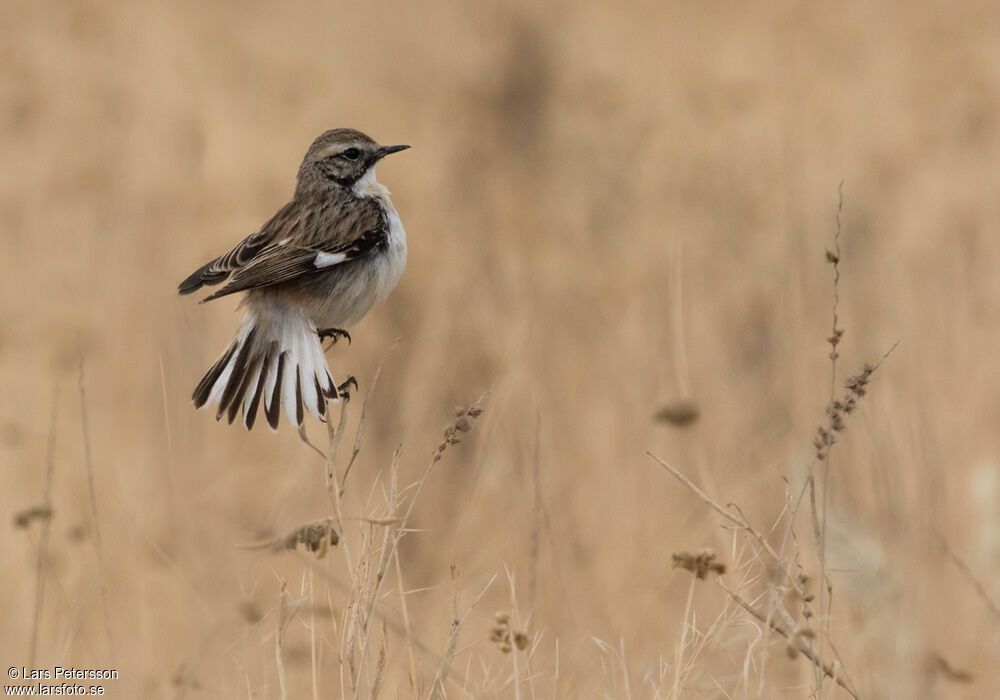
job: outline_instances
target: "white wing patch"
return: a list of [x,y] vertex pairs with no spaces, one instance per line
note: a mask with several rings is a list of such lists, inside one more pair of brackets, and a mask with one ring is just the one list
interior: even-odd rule
[[321,252],[316,255],[314,262],[314,266],[317,268],[323,268],[332,266],[344,262],[347,258],[346,253],[325,253]]

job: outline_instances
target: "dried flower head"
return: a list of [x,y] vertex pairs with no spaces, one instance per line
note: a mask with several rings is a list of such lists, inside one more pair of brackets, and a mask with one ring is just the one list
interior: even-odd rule
[[[817,460],[823,461],[828,454],[829,450],[836,441],[835,433],[841,433],[846,431],[846,424],[845,417],[853,412],[856,408],[860,399],[866,395],[867,387],[871,380],[872,376],[883,360],[896,348],[895,344],[883,357],[877,364],[865,363],[860,372],[849,377],[845,382],[846,391],[842,398],[834,399],[827,407],[826,412],[829,419],[828,427],[819,426],[812,442]],[[838,329],[828,341],[835,348],[843,333],[842,329]]]
[[490,632],[489,640],[499,645],[500,650],[504,653],[509,653],[515,648],[519,650],[523,650],[527,648],[530,640],[529,636],[524,632],[515,630],[510,623],[510,615],[505,612],[501,611],[496,613],[495,619],[496,623]]
[[328,551],[330,546],[336,546],[339,542],[339,536],[333,526],[333,518],[326,518],[319,521],[303,525],[283,536],[271,538],[251,545],[241,545],[240,548],[252,550],[269,549],[276,552],[286,550],[295,550],[299,544],[303,544],[307,550],[313,552],[320,559],[324,557]]
[[439,461],[448,446],[460,444],[460,433],[470,432],[476,421],[483,411],[478,402],[469,408],[460,407],[456,409],[456,420],[444,430],[442,442],[438,446],[433,455],[433,462]]
[[710,573],[718,575],[724,574],[726,570],[726,565],[716,560],[716,556],[713,551],[706,549],[699,553],[677,552],[672,554],[674,568],[682,568],[691,572],[700,580],[705,580]]
[[681,399],[660,407],[654,416],[654,420],[671,425],[679,427],[685,427],[692,424],[698,420],[700,413],[697,404],[691,399]]
[[14,526],[19,529],[26,529],[35,520],[43,521],[51,519],[53,515],[53,510],[47,506],[33,506],[17,512],[14,516]]

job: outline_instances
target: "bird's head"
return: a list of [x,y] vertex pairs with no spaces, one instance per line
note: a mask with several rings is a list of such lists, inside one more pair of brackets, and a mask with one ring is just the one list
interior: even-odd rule
[[351,187],[373,170],[376,163],[387,155],[409,148],[405,145],[382,146],[362,132],[346,127],[325,132],[315,140],[308,150],[300,167],[298,178],[299,187],[334,183],[343,187]]

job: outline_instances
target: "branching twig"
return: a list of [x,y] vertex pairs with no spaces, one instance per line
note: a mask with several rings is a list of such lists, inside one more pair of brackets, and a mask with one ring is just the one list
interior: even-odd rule
[[799,595],[804,596],[805,594],[799,583],[785,570],[781,559],[778,554],[762,535],[744,519],[733,514],[707,495],[675,468],[647,450],[646,454],[662,466],[690,490],[700,498],[714,510],[741,529],[749,533],[773,558],[776,566],[791,586]]
[[835,668],[822,663],[820,659],[810,648],[775,621],[768,619],[766,615],[757,610],[723,583],[716,578],[716,583],[738,604],[745,610],[761,622],[765,624],[795,645],[797,651],[810,660],[822,674],[833,679],[853,697],[859,698],[856,692]]

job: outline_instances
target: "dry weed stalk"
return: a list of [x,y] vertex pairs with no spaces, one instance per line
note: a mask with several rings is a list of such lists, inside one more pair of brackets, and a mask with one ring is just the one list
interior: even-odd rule
[[826,677],[831,678],[855,699],[859,698],[857,692],[844,674],[840,662],[833,666],[823,663],[820,658],[810,647],[807,643],[816,634],[811,630],[797,628],[790,632],[760,611],[755,608],[720,581],[715,582],[739,605],[759,621],[768,625],[772,629],[789,641],[789,649],[793,649],[792,658],[797,653],[801,653]]
[[[824,593],[828,593],[832,598],[832,586],[826,574],[827,507],[828,509],[829,478],[831,467],[831,448],[834,440],[833,433],[841,431],[837,422],[840,414],[833,409],[836,392],[837,362],[839,355],[837,347],[843,336],[844,330],[838,327],[839,290],[840,270],[839,266],[841,254],[840,246],[841,218],[843,207],[843,181],[838,189],[838,205],[836,215],[836,226],[834,236],[834,251],[826,251],[826,258],[833,268],[833,278],[832,331],[827,340],[831,347],[829,355],[831,366],[829,420],[827,429],[820,427],[816,436],[826,449],[817,448],[817,456],[823,463],[822,483],[822,506],[819,528],[813,527],[817,531],[820,572],[820,589],[819,608],[821,613],[819,643],[820,656],[822,657],[824,641],[827,637],[829,614],[824,599]],[[814,478],[810,476],[810,493],[813,509],[814,523],[816,518]],[[817,671],[816,679],[817,689],[822,690],[823,675]]]
[[[789,642],[787,650],[791,659],[800,654],[807,658],[825,676],[833,679],[853,697],[858,698],[857,693],[839,668],[840,664],[833,666],[824,664],[808,643],[816,634],[813,630],[796,626],[790,631],[763,612],[752,605],[717,578],[726,572],[726,566],[717,560],[716,555],[708,549],[698,553],[678,552],[672,555],[675,567],[685,569],[693,574],[692,583],[697,580],[705,580],[711,574],[715,576],[715,582],[733,601],[759,621],[778,633]],[[679,689],[675,683],[675,694]]]
[[30,666],[34,667],[36,655],[38,636],[44,601],[45,575],[45,564],[48,553],[48,543],[53,512],[51,495],[54,473],[58,418],[58,383],[53,386],[53,404],[46,460],[46,475],[43,504],[20,512],[15,517],[15,527],[27,528],[33,520],[41,520],[41,528],[36,566],[36,585],[33,620],[29,656]]
[[[653,459],[714,510],[753,538],[759,544],[762,551],[766,551],[770,556],[776,569],[784,578],[789,586],[799,595],[806,596],[798,580],[786,571],[783,564],[781,556],[773,548],[764,536],[741,515],[735,515],[706,494],[677,469],[647,450],[646,454]],[[729,506],[738,509],[733,503]]]
[[996,618],[1000,621],[1000,605],[990,595],[981,581],[976,577],[967,563],[951,549],[947,541],[941,533],[935,529],[933,533],[938,540],[946,557],[951,561],[974,590],[977,595]]
[[280,579],[279,584],[279,614],[277,620],[275,632],[275,653],[281,700],[287,700],[288,695],[286,674],[283,659],[284,637],[285,629],[293,616],[288,611],[290,597],[285,579]]
[[446,698],[445,685],[452,670],[452,665],[456,654],[459,631],[467,618],[478,605],[482,598],[491,587],[497,576],[493,575],[473,601],[464,614],[460,614],[460,594],[458,574],[456,568],[453,564],[451,568],[453,588],[451,629],[446,649],[439,662],[427,700],[437,700],[437,698]]
[[[463,433],[470,432],[482,411],[481,404],[485,394],[471,407],[458,410],[454,421],[445,429],[442,441],[434,451],[422,477],[409,488],[401,490],[398,485],[400,449],[396,450],[388,471],[389,481],[382,508],[358,518],[362,525],[355,556],[347,545],[342,500],[344,480],[359,451],[367,399],[355,439],[355,448],[343,476],[339,476],[335,460],[337,448],[342,437],[345,423],[343,406],[338,428],[329,428],[330,443],[325,457],[327,485],[334,511],[331,519],[339,530],[350,582],[341,630],[341,670],[354,697],[374,697],[380,687],[385,665],[388,625],[384,615],[382,645],[376,660],[372,665],[373,623],[380,615],[378,609],[389,568],[395,560],[405,623],[393,627],[401,630],[409,648],[413,691],[418,691],[413,646],[419,646],[410,628],[398,554],[400,540],[409,531],[408,524],[417,500],[434,466],[448,448],[459,443]],[[442,660],[431,689],[432,694],[442,692],[449,675],[454,647],[451,642]],[[413,489],[404,512],[402,494]],[[452,635],[457,635],[458,628],[455,624]]]
[[[762,533],[753,527],[735,504],[731,504],[726,508],[708,496],[672,465],[647,452],[647,454],[714,510],[751,538],[756,547],[756,557],[760,564],[771,593],[771,603],[766,614],[751,606],[734,592],[725,588],[730,597],[766,625],[765,629],[773,629],[790,641],[795,655],[800,653],[812,662],[817,671],[818,688],[823,677],[833,678],[855,698],[857,694],[832,641],[826,640],[839,661],[833,666],[826,664],[811,645],[816,634],[809,626],[813,596],[805,589],[808,579],[798,561],[798,550],[796,546],[796,563],[800,573],[795,577],[785,568],[784,551],[789,533],[796,543],[793,526],[806,487],[812,483],[807,482],[790,514],[785,537],[781,546],[781,552],[776,552]],[[861,373],[850,378],[847,383],[847,395],[842,402],[831,402],[831,413],[842,413],[848,405],[854,406],[865,393],[865,388],[873,373],[896,346],[894,345],[877,364],[865,366]],[[675,565],[690,571],[698,578],[707,577],[710,573],[721,574],[725,570],[709,551],[697,554],[679,553],[674,555]],[[777,593],[777,580],[783,581],[788,590],[803,604],[802,614],[805,621],[801,626],[796,624],[792,615],[786,610]],[[674,692],[679,692],[684,676],[680,667],[682,658],[678,656],[675,669]],[[791,625],[792,632],[772,618],[775,613],[782,615]],[[766,551],[770,558],[766,564],[759,555]],[[843,420],[835,421],[840,433],[844,429]],[[778,522],[788,510],[790,498],[786,498],[786,505]],[[681,649],[686,645],[686,635],[682,639]]]
[[[829,644],[834,654],[839,656],[829,637],[829,625],[832,609],[833,584],[827,575],[827,556],[826,552],[829,496],[829,483],[832,461],[831,454],[838,435],[846,430],[846,417],[852,413],[865,395],[873,374],[898,346],[898,340],[875,364],[865,363],[860,372],[849,377],[845,382],[846,391],[841,398],[837,398],[837,361],[839,357],[839,347],[845,332],[839,325],[839,305],[841,216],[843,211],[843,181],[838,189],[838,204],[832,250],[826,250],[826,261],[833,267],[832,294],[832,330],[826,341],[830,346],[829,358],[831,365],[829,400],[826,411],[828,424],[819,426],[813,441],[816,459],[822,464],[822,484],[821,505],[817,508],[815,477],[811,467],[807,483],[809,490],[814,532],[820,568],[818,605],[820,612],[818,647],[822,659],[824,645]],[[823,675],[817,669],[816,682],[818,691],[822,691]],[[795,526],[792,520],[788,528]]]
[[103,542],[101,537],[93,472],[93,466],[88,414],[86,402],[84,361],[82,351],[79,356],[78,386],[81,412],[81,421],[84,450],[84,462],[86,471],[90,506],[94,532],[94,544],[98,562],[105,632],[109,652],[113,654],[114,647],[112,637],[108,596],[107,571],[105,562]]

